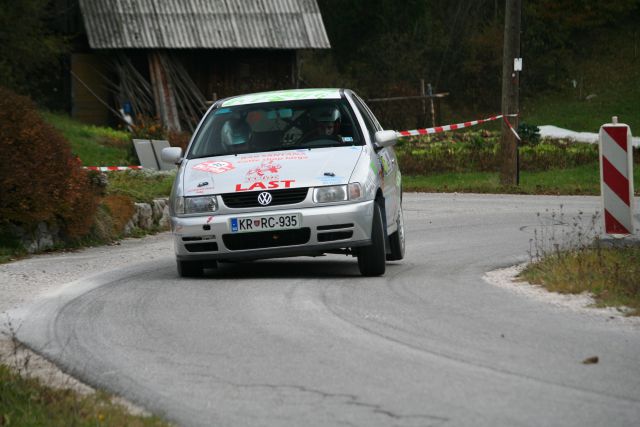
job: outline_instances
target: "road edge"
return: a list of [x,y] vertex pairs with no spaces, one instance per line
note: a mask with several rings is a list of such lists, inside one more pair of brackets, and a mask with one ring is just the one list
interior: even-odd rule
[[631,317],[625,315],[624,308],[604,307],[595,307],[595,300],[591,294],[587,292],[579,294],[563,294],[549,291],[541,285],[532,284],[526,281],[516,278],[524,269],[528,264],[528,262],[497,269],[485,273],[482,278],[486,282],[494,286],[515,294],[566,310],[601,318],[608,321],[612,321],[640,329],[640,317]]

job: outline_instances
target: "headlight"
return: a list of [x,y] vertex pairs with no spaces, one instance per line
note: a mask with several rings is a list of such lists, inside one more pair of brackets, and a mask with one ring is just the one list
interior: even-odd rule
[[217,200],[215,196],[203,196],[199,197],[184,197],[184,214],[201,213],[207,213],[217,211],[218,207]]
[[360,183],[353,183],[346,185],[318,187],[314,189],[313,198],[314,202],[319,203],[324,203],[337,202],[349,200],[355,201],[363,198],[362,189]]
[[347,200],[347,185],[340,185],[338,186],[332,186],[318,187],[314,189],[313,200],[317,203],[325,203],[343,201]]

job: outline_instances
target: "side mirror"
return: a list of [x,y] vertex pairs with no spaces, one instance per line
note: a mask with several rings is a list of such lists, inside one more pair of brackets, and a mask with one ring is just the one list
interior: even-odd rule
[[395,145],[398,139],[396,131],[392,130],[385,130],[381,131],[376,131],[374,139],[375,144],[378,148],[382,148],[391,146]]
[[161,150],[161,159],[165,162],[175,164],[179,164],[182,156],[182,149],[179,147],[168,147]]

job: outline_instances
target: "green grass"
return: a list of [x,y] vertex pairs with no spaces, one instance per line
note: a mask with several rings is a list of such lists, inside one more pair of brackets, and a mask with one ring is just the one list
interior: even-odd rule
[[[131,135],[127,132],[115,130],[110,128],[87,125],[74,120],[65,115],[48,112],[42,112],[44,119],[58,129],[70,141],[74,153],[79,156],[85,166],[108,166],[131,165],[130,152],[132,145]],[[153,198],[168,197],[175,174],[160,173],[156,174],[145,171],[119,171],[108,173],[108,193],[128,195],[137,202],[151,202]]]
[[623,91],[619,92],[611,88],[601,91],[596,98],[589,101],[577,99],[572,90],[557,94],[541,96],[524,106],[522,110],[522,121],[538,125],[552,125],[576,131],[597,133],[601,125],[611,122],[612,116],[619,116],[619,123],[625,123],[631,127],[632,132],[635,136],[640,135],[640,84],[636,84]]
[[0,264],[9,262],[27,255],[27,252],[18,239],[6,230],[3,230],[0,226]]
[[[637,42],[629,42],[629,35],[633,30],[629,28],[622,31],[607,32],[598,37],[598,41],[582,54],[583,58],[576,63],[571,72],[571,79],[576,81],[576,89],[570,80],[565,82],[564,87],[545,94],[540,94],[533,98],[522,100],[521,107],[522,120],[528,123],[539,125],[553,125],[577,131],[597,132],[602,124],[610,122],[612,116],[618,116],[620,123],[627,123],[636,136],[640,135],[640,59]],[[585,100],[589,95],[595,95],[591,100]]]
[[155,198],[169,197],[173,181],[175,177],[175,173],[149,173],[145,171],[138,171],[132,170],[130,171],[111,172],[108,176],[108,185],[107,190],[108,194],[117,194],[129,196],[136,202],[144,202],[149,203]]
[[[536,194],[563,195],[600,195],[599,168],[596,164],[567,169],[532,172],[522,171],[520,177],[520,185],[516,187],[500,186],[498,173],[486,172],[445,173],[424,176],[403,176],[403,191],[436,192],[462,192],[485,193]],[[634,179],[634,185],[636,189],[640,189],[640,174],[636,173]]]
[[27,255],[27,251],[23,248],[19,248],[11,247],[4,246],[4,243],[0,245],[0,264],[11,262],[15,260],[23,257]]
[[564,293],[578,294],[586,291],[592,294],[596,300],[598,306],[609,306],[616,307],[625,306],[633,309],[627,314],[640,315],[640,247],[605,248],[597,247],[581,247],[563,252],[549,253],[539,261],[531,264],[521,273],[520,277],[531,283],[542,285],[550,291]]
[[113,426],[167,426],[170,425],[156,417],[131,416],[124,407],[111,402],[110,397],[106,393],[100,392],[86,396],[81,396],[70,390],[53,389],[42,385],[39,381],[33,378],[25,378],[13,372],[5,365],[0,365],[0,426],[85,426],[90,427]]
[[125,166],[131,164],[131,147],[132,141],[129,132],[115,130],[110,128],[87,125],[74,120],[62,114],[43,112],[43,118],[61,132],[70,142],[73,151],[82,161],[84,166]]

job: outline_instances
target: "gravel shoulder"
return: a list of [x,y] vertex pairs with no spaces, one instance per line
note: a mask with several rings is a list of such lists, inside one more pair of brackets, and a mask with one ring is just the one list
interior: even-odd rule
[[64,285],[86,277],[106,271],[112,271],[138,263],[141,259],[148,260],[172,254],[172,244],[170,240],[170,233],[166,232],[139,239],[125,239],[115,245],[87,248],[82,250],[35,255],[18,261],[0,265],[0,315],[2,319],[0,330],[5,327],[6,315],[8,311],[35,300],[40,295],[60,289]]
[[[68,285],[86,277],[134,265],[143,259],[148,260],[173,255],[169,232],[136,239],[125,239],[113,245],[88,248],[75,251],[59,252],[35,255],[13,262],[0,265],[0,362],[28,375],[40,379],[44,384],[58,388],[69,388],[83,395],[94,392],[94,389],[66,374],[48,360],[33,352],[12,338],[12,332],[19,328],[10,317],[9,312],[22,306],[34,302],[40,297],[58,291]],[[115,402],[127,407],[132,414],[149,414],[143,409],[116,396]]]

